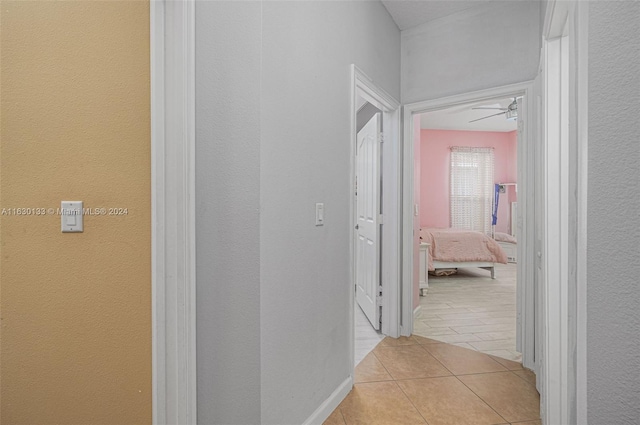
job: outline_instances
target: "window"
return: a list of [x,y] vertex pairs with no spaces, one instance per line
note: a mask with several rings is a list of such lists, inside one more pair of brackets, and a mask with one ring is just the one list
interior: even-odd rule
[[493,148],[459,147],[451,147],[450,185],[450,207],[451,227],[481,232],[487,235],[491,235],[491,221],[493,204],[494,182],[494,157]]

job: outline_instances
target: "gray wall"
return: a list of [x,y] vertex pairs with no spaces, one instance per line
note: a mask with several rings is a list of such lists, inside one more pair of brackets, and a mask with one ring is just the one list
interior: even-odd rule
[[[378,2],[215,2],[197,2],[196,11],[197,156],[198,406],[199,423],[273,424],[302,423],[349,374],[347,315],[348,278],[349,64],[354,62],[394,96],[400,96],[400,33]],[[588,406],[590,423],[637,423],[640,396],[639,277],[640,148],[638,119],[640,82],[637,24],[640,20],[639,2],[590,2],[589,76],[588,311]],[[413,102],[532,79],[537,71],[540,35],[538,3],[514,2],[469,10],[407,31],[402,36],[403,102]],[[318,228],[313,225],[314,202],[325,202],[326,225]]]
[[[349,246],[350,94],[350,64],[355,63],[378,84],[398,99],[400,92],[400,32],[381,3],[354,1],[316,1],[263,2],[263,46],[260,180],[261,336],[262,424],[301,424],[350,374],[348,318],[349,277]],[[314,226],[315,202],[325,203],[325,226]]]
[[640,48],[638,28],[640,21],[640,2],[589,2],[589,110],[588,217],[587,358],[588,424],[636,424],[640,422],[640,301],[640,162]]
[[540,1],[524,1],[507,2],[498,1],[468,9],[446,17],[434,20],[402,32],[402,103],[409,103],[532,80],[538,72],[541,42]]
[[[380,2],[339,1],[259,2],[215,1],[196,4],[196,88],[197,208],[198,408],[199,424],[299,424],[306,420],[350,374],[349,331],[349,217],[350,63],[354,63],[397,99],[400,95],[400,32]],[[325,203],[325,225],[317,228],[314,223],[316,201]]]
[[200,424],[256,424],[260,422],[260,240],[259,236],[260,116],[261,5],[257,2],[214,2],[196,2],[196,176],[197,320],[198,419]]

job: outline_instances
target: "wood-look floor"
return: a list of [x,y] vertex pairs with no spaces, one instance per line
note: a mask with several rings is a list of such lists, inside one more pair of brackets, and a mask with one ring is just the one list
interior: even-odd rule
[[516,350],[516,280],[517,268],[516,264],[497,265],[496,272],[497,279],[491,279],[488,271],[476,268],[460,269],[456,275],[439,277],[429,276],[429,289],[425,297],[420,297],[421,312],[414,322],[414,334],[512,360],[521,361],[521,355]]

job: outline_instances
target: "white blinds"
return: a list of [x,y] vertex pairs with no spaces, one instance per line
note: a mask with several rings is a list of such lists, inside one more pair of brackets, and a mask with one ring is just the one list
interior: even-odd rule
[[488,235],[491,235],[491,220],[494,190],[494,154],[492,148],[461,147],[451,147],[450,185],[450,206],[451,228],[457,228],[478,231]]

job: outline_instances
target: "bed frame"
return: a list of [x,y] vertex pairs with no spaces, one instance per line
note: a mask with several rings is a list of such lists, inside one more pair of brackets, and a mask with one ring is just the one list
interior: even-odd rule
[[432,262],[433,267],[436,271],[437,269],[456,268],[472,268],[472,267],[485,269],[491,272],[491,278],[495,280],[495,263],[491,262],[445,262],[434,260]]
[[508,263],[517,263],[517,244],[506,242],[501,241],[497,241],[497,243],[501,246],[503,250],[506,254]]

